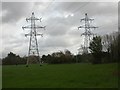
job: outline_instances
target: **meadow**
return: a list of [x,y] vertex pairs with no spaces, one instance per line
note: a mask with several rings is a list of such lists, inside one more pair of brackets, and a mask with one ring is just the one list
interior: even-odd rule
[[117,88],[118,86],[118,74],[116,73],[118,68],[118,67],[117,63],[105,64],[100,64],[94,65],[90,64],[79,63],[75,64],[43,64],[43,66],[35,65],[35,64],[28,66],[30,67],[25,67],[25,65],[6,65],[2,67],[2,87],[5,88]]
[[2,65],[0,65],[0,89],[2,89]]

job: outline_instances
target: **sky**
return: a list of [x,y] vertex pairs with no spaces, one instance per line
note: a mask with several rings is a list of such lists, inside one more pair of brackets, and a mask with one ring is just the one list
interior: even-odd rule
[[25,33],[29,32],[29,30],[22,30],[22,26],[25,26],[31,24],[25,21],[27,20],[25,19],[31,17],[31,13],[34,12],[36,17],[41,18],[42,18],[42,22],[36,22],[36,24],[42,26],[46,26],[46,30],[41,29],[37,29],[38,33],[43,33],[43,37],[38,36],[37,39],[38,39],[38,43],[40,56],[49,54],[51,54],[54,52],[61,51],[59,50],[63,51],[66,49],[70,50],[72,54],[77,54],[78,52],[78,48],[82,45],[83,45],[84,40],[84,36],[80,36],[84,31],[84,29],[82,29],[78,30],[78,27],[85,24],[82,22],[80,22],[80,19],[84,18],[86,12],[88,15],[88,17],[94,19],[94,20],[95,21],[91,22],[91,25],[99,27],[96,29],[91,31],[94,33],[98,35],[102,35],[109,34],[115,31],[118,31],[118,3],[116,2],[55,2],[55,0],[51,1],[53,2],[4,2],[0,3],[0,6],[2,6],[2,13],[0,16],[1,21],[2,19],[2,23],[0,23],[0,28],[2,28],[2,31],[0,31],[2,34],[0,37],[1,44],[2,50],[1,48],[0,53],[2,53],[2,57],[6,57],[9,52],[12,52],[18,55],[23,56],[27,56],[28,52],[29,42],[29,37],[25,37]]

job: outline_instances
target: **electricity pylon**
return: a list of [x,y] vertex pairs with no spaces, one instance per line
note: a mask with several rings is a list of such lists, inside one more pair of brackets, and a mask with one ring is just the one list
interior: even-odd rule
[[79,28],[84,28],[85,30],[85,32],[81,34],[81,36],[84,35],[84,43],[83,47],[80,47],[83,49],[83,53],[86,54],[88,54],[89,43],[92,38],[92,36],[96,35],[90,31],[92,30],[90,29],[95,29],[99,27],[91,26],[90,23],[95,19],[92,19],[88,18],[88,16],[86,12],[85,14],[85,18],[81,19],[81,22],[84,21],[84,25],[83,26],[79,26],[78,29],[79,31]]
[[42,18],[36,18],[34,14],[34,12],[32,12],[32,16],[30,18],[26,18],[26,21],[31,23],[30,24],[30,25],[22,27],[24,31],[24,29],[30,29],[30,32],[24,35],[27,36],[25,37],[30,36],[29,47],[28,56],[26,66],[28,66],[29,62],[31,56],[37,56],[38,58],[38,60],[41,66],[41,61],[38,48],[37,36],[40,36],[38,35],[43,36],[43,34],[39,34],[37,33],[37,29],[42,28],[46,29],[44,28],[47,26],[38,26],[36,25],[36,21],[40,21],[40,23]]

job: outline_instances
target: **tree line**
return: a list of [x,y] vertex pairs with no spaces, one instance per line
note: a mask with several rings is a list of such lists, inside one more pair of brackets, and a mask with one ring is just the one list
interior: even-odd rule
[[13,52],[9,52],[11,53],[8,53],[7,57],[3,58],[2,61],[2,65],[15,65],[22,64],[26,64],[27,57],[20,57],[20,56],[13,53]]
[[[42,63],[54,64],[71,63],[91,63],[95,64],[106,63],[118,62],[120,54],[120,46],[119,48],[120,40],[120,36],[119,32],[115,32],[111,34],[107,34],[103,36],[97,36],[93,37],[92,41],[90,42],[89,49],[91,53],[86,54],[82,53],[84,54],[73,55],[69,50],[60,51],[56,52],[54,52],[51,54],[46,55],[42,55],[41,59]],[[26,64],[27,60],[28,57],[20,57],[20,56],[15,54],[11,52],[7,55],[8,56],[2,59],[2,64],[5,65],[11,65]],[[31,56],[32,60],[31,58],[31,63],[37,63],[33,60],[39,58],[35,56]]]

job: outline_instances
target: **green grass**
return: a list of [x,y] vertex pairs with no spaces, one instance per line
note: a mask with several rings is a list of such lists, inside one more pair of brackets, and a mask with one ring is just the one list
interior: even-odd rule
[[118,86],[118,78],[117,74],[113,73],[117,71],[117,64],[115,63],[112,64],[101,64],[97,65],[87,64],[64,64],[48,65],[44,65],[40,67],[39,65],[32,65],[28,67],[26,67],[23,65],[19,65],[17,66],[13,65],[3,66],[3,74],[2,78],[3,82],[2,81],[3,88],[117,88]]
[[2,65],[0,65],[0,89],[2,89]]

